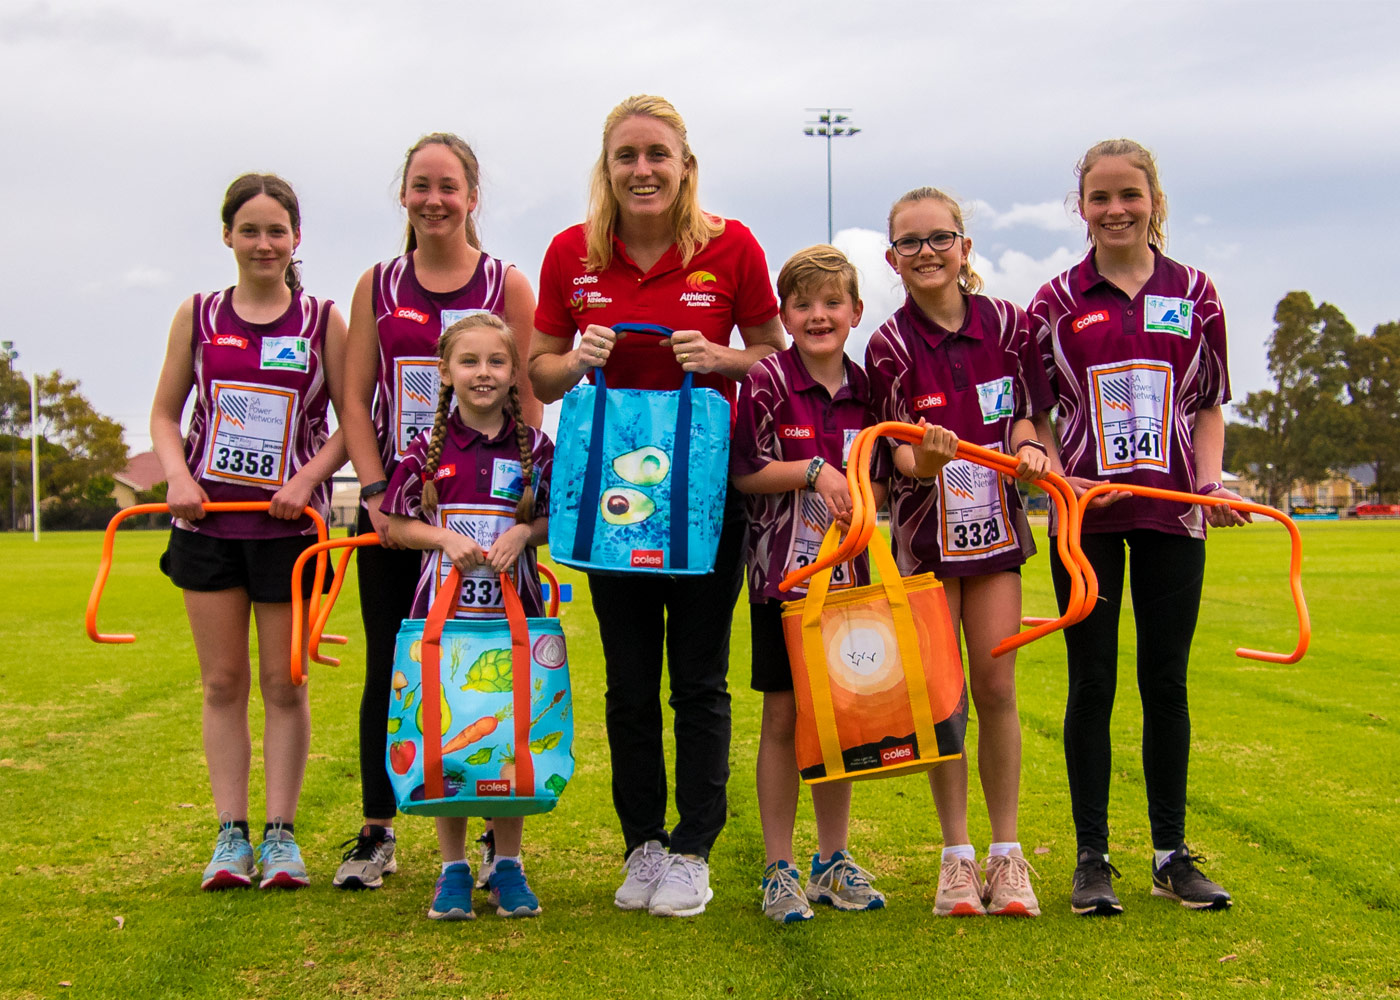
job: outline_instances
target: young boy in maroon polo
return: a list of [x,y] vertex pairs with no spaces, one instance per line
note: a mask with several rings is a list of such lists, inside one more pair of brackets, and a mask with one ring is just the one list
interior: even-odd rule
[[[868,381],[862,368],[844,354],[845,341],[862,314],[856,269],[839,250],[822,244],[799,252],[782,267],[778,279],[782,323],[795,343],[785,351],[764,357],[751,369],[739,393],[730,475],[736,488],[747,494],[750,522],[746,554],[752,630],[752,687],[765,695],[757,772],[758,799],[766,853],[763,904],[765,915],[784,924],[812,918],[809,900],[848,910],[881,909],[885,900],[847,850],[851,784],[823,784],[812,788],[819,843],[804,890],[794,866],[792,844],[799,785],[794,746],[796,703],[781,622],[782,601],[802,596],[804,586],[784,595],[777,587],[788,571],[815,561],[825,529],[835,520],[850,521],[851,499],[843,469],[858,431],[872,422]],[[832,591],[869,583],[868,561],[863,554],[833,570]],[[888,476],[883,448],[876,455],[875,479]],[[884,483],[875,483],[877,506],[884,500]]]

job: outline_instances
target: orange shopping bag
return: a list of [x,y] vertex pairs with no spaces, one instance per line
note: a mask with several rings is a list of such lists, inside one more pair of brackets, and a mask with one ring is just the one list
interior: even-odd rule
[[[943,587],[931,572],[902,579],[882,533],[875,531],[868,546],[882,582],[829,595],[830,567],[812,576],[805,598],[784,604],[782,621],[797,701],[796,755],[799,770],[806,783],[896,776],[925,770],[962,755],[967,717],[967,703],[962,664]],[[833,524],[824,539],[818,562],[839,543],[839,529]]]

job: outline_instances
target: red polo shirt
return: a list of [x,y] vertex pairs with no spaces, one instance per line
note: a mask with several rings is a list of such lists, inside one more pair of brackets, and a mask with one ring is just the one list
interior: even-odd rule
[[[699,330],[708,340],[728,347],[733,328],[758,326],[777,316],[778,308],[763,251],[749,230],[736,220],[725,220],[725,230],[706,244],[685,266],[674,244],[650,270],[642,272],[615,237],[612,264],[599,274],[586,271],[584,264],[587,252],[584,224],[576,225],[558,234],[547,249],[542,265],[535,325],[540,332],[572,341],[590,324],[610,326],[625,322],[657,324],[676,330]],[[620,339],[605,368],[608,385],[619,388],[678,389],[684,374],[670,349],[659,346],[658,338],[632,334]],[[694,384],[716,388],[733,402],[737,383],[719,374],[699,374]]]

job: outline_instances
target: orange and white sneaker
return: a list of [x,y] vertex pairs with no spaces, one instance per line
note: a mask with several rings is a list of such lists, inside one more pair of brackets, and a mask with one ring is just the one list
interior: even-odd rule
[[999,916],[1036,917],[1041,912],[1030,882],[1030,875],[1034,870],[1018,848],[1013,848],[1009,854],[986,857],[984,865],[986,879],[983,894],[986,913]]
[[980,870],[975,860],[954,856],[942,861],[934,909],[935,916],[977,916],[986,914],[983,898],[983,884]]

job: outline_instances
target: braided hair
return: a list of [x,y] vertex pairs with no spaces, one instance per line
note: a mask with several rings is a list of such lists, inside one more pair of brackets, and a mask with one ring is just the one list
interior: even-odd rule
[[[437,356],[445,364],[457,335],[469,329],[485,327],[498,331],[511,364],[511,381],[504,407],[514,421],[522,471],[522,495],[516,507],[515,516],[517,523],[528,523],[533,519],[534,501],[533,476],[533,453],[530,429],[523,419],[516,377],[520,369],[519,351],[514,336],[502,319],[492,313],[481,311],[467,315],[446,329],[437,342]],[[423,474],[422,507],[430,517],[435,516],[439,500],[435,480],[445,440],[453,396],[453,386],[445,380],[440,389],[437,409],[426,455]]]

